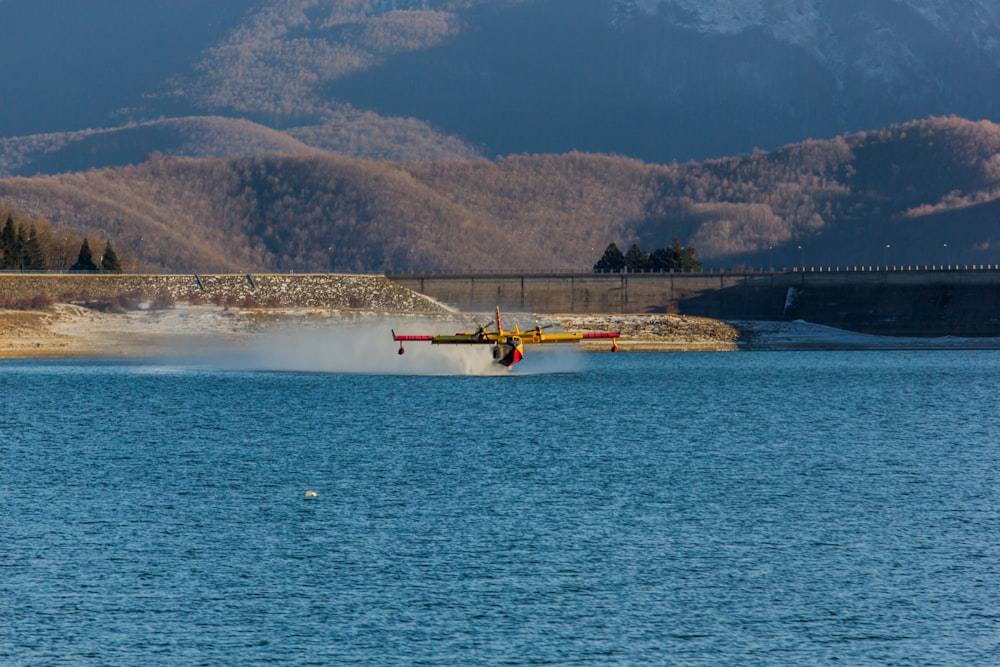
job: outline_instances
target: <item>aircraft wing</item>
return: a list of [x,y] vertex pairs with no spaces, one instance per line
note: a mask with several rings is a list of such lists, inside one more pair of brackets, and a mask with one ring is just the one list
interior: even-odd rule
[[469,333],[459,333],[452,335],[435,335],[429,340],[433,344],[490,344],[497,342],[497,336],[493,334]]
[[392,332],[394,342],[395,341],[428,341],[432,340],[436,336],[430,335],[401,335],[395,334],[394,329]]
[[393,340],[398,342],[407,341],[427,341],[433,344],[488,344],[496,342],[497,338],[495,334],[475,332],[467,333],[459,333],[451,335],[402,335],[396,334],[393,330]]
[[620,337],[620,332],[607,332],[585,333],[574,332],[558,333],[546,333],[537,329],[520,332],[517,334],[523,344],[575,343],[587,339],[615,339]]
[[620,337],[620,332],[601,332],[581,333],[577,332],[557,333],[547,333],[536,330],[511,332],[505,331],[501,336],[493,332],[476,332],[460,333],[449,335],[404,335],[396,334],[393,330],[393,340],[398,342],[407,341],[425,341],[434,344],[491,344],[517,337],[522,344],[537,344],[576,343],[582,340],[595,339],[616,339]]

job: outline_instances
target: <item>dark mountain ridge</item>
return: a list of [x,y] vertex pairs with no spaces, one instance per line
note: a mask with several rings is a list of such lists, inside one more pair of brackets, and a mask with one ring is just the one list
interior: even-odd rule
[[[830,137],[936,115],[1000,121],[1000,9],[995,0],[739,0],[355,0],[162,0],[156,3],[100,2],[82,6],[75,0],[39,0],[35,2],[0,2],[0,24],[8,28],[0,45],[5,105],[0,105],[0,174],[13,175],[63,172],[140,161],[148,152],[214,158],[217,152],[202,152],[196,134],[189,142],[169,134],[158,147],[149,132],[140,152],[106,154],[99,144],[78,153],[31,154],[37,136],[125,126],[192,116],[245,119],[287,134],[310,147],[379,160],[402,161],[578,151],[623,155],[661,164],[770,150],[811,137]],[[263,154],[252,142],[233,141],[231,157]],[[25,167],[12,170],[11,151]]]

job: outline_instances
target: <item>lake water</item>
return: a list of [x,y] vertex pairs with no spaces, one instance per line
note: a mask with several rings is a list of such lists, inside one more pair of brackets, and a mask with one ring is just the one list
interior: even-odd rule
[[995,665],[1000,662],[1000,351],[575,354],[550,356],[532,349],[517,374],[499,376],[350,374],[281,369],[279,364],[169,360],[0,361],[0,665],[21,665]]

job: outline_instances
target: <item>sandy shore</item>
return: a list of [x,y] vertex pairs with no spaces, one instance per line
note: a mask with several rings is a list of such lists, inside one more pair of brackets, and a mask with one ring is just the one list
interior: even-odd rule
[[[220,346],[251,346],[271,335],[305,332],[329,333],[350,331],[378,342],[384,334],[387,349],[393,346],[389,329],[409,333],[433,333],[469,330],[472,321],[489,322],[492,314],[431,314],[309,308],[267,309],[190,305],[180,305],[162,310],[141,309],[112,315],[75,305],[59,304],[42,310],[0,310],[0,358],[115,357],[142,357],[180,351],[194,353]],[[505,313],[505,328],[518,324],[523,330],[538,324],[558,330],[622,332],[619,344],[621,351],[706,351],[820,349],[945,349],[1000,348],[1000,339],[966,338],[892,338],[859,334],[801,322],[726,322],[681,315],[538,315]],[[608,340],[581,342],[584,349],[609,350]]]
[[[58,304],[47,309],[23,311],[0,310],[0,358],[30,358],[107,356],[138,357],[158,354],[165,349],[192,349],[219,344],[236,345],[250,343],[264,334],[358,324],[385,330],[388,339],[390,328],[424,333],[449,332],[468,329],[472,320],[488,321],[489,314],[468,315],[462,314],[437,315],[318,309],[244,309],[209,306],[178,306],[163,310],[141,310],[111,314],[72,305]],[[734,327],[712,320],[669,315],[539,316],[510,314],[504,328],[517,323],[523,328],[534,326],[536,320],[544,326],[552,325],[555,329],[589,331],[622,331],[621,350],[734,350],[739,333]],[[595,349],[608,348],[608,341],[592,341],[585,346]]]

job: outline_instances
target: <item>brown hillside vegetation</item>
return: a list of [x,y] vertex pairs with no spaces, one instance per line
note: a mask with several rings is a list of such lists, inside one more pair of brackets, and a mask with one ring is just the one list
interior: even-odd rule
[[476,150],[466,142],[411,116],[385,115],[361,109],[329,97],[328,85],[341,77],[378,66],[395,55],[434,48],[463,29],[459,11],[487,0],[459,0],[435,3],[436,8],[388,8],[386,3],[364,0],[351,2],[286,0],[259,3],[225,41],[206,51],[192,72],[171,78],[159,95],[210,113],[224,113],[251,117],[287,129],[288,133],[311,145],[360,157],[401,161],[476,156]]
[[191,117],[135,123],[112,129],[89,130],[0,139],[0,175],[29,175],[55,173],[62,171],[82,171],[92,167],[124,166],[143,162],[153,153],[198,157],[246,157],[271,153],[294,154],[310,154],[320,152],[288,134],[245,120],[216,117]]
[[265,113],[278,118],[309,118],[325,109],[325,104],[316,94],[315,86],[355,71],[364,70],[395,54],[432,47],[458,30],[458,17],[451,12],[430,10],[381,10],[375,2],[292,1],[260,3],[241,26],[232,32],[225,42],[209,50],[196,68],[197,76],[177,78],[170,93],[176,97],[191,98],[208,107],[233,109],[239,112]]
[[0,138],[0,177],[52,174],[99,168],[140,164],[154,154],[186,157],[219,158],[251,157],[275,153],[291,155],[317,154],[329,150],[366,158],[395,161],[429,160],[447,158],[473,158],[477,153],[462,141],[443,135],[415,119],[390,119],[342,106],[334,111],[323,112],[323,124],[276,130],[247,120],[213,116],[163,119],[111,128]]
[[116,247],[139,257],[146,270],[197,271],[241,270],[391,272],[589,269],[611,240],[623,246],[636,242],[648,251],[669,244],[673,236],[694,247],[707,268],[799,264],[831,265],[945,262],[996,263],[1000,231],[996,223],[1000,199],[1000,126],[947,118],[910,123],[879,131],[793,145],[779,150],[701,163],[661,166],[615,157],[583,154],[516,156],[495,160],[447,160],[430,163],[381,163],[328,154],[300,156],[277,155],[235,160],[156,158],[139,166],[49,177],[0,179],[0,203],[73,227],[81,233],[115,240]]

